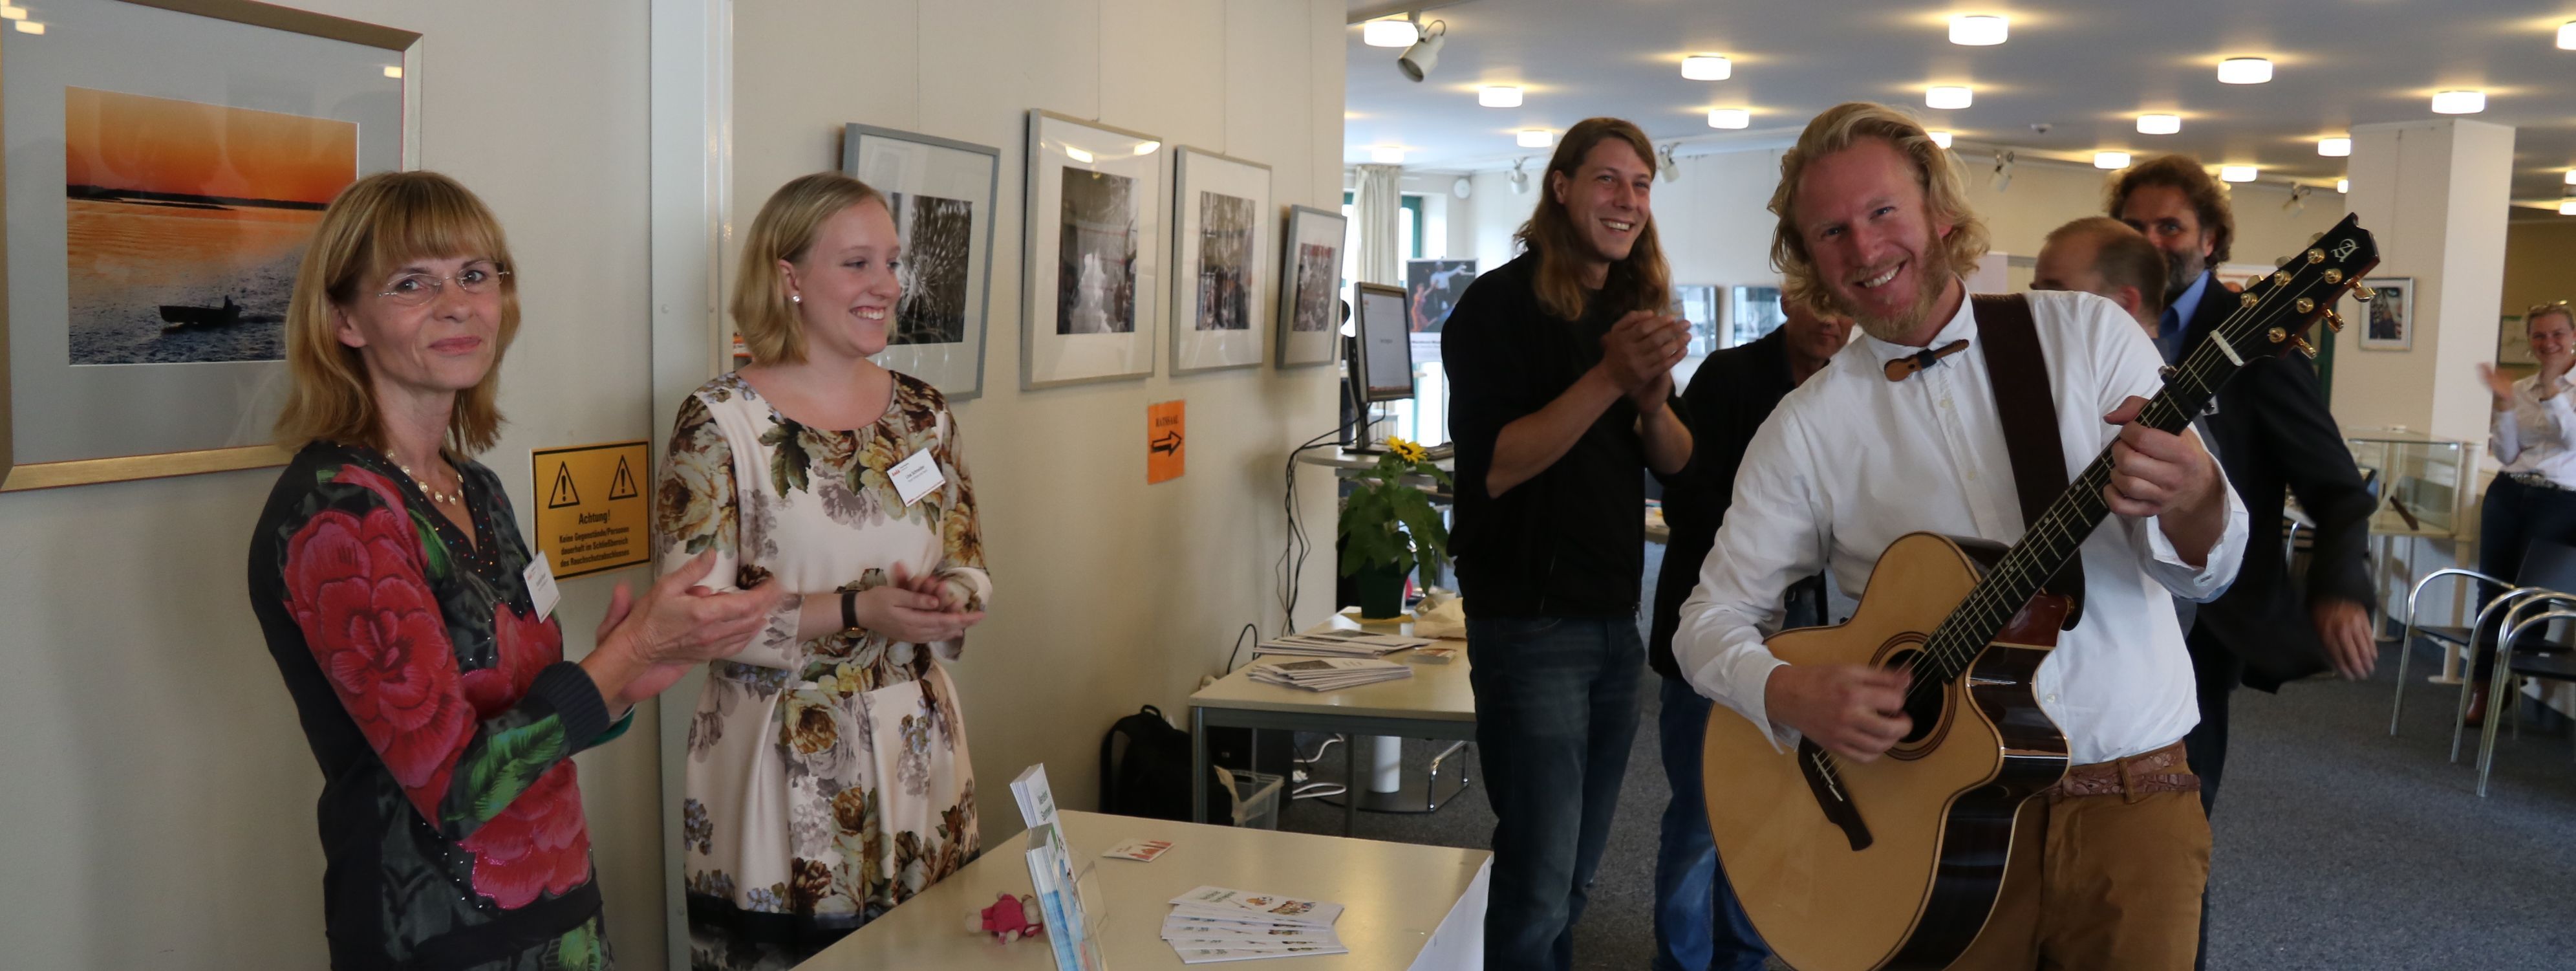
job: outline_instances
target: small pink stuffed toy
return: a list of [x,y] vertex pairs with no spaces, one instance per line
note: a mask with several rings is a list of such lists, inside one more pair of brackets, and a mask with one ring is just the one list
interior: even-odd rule
[[1006,892],[998,895],[995,904],[971,916],[968,924],[971,931],[990,933],[998,943],[1007,943],[1044,934],[1041,909],[1032,896],[1013,896]]

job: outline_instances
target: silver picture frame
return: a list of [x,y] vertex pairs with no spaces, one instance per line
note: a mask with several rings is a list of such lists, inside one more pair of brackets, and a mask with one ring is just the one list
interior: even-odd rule
[[1025,198],[1021,388],[1027,390],[1143,378],[1155,371],[1156,335],[1161,324],[1165,149],[1158,137],[1043,110],[1029,112]]
[[1171,370],[1174,375],[1259,366],[1264,362],[1273,301],[1268,254],[1272,243],[1272,169],[1267,165],[1181,145],[1173,150],[1172,256]]
[[882,366],[925,380],[953,402],[981,396],[988,330],[1001,153],[997,147],[850,122],[844,127],[842,171],[885,194],[902,242],[904,293],[888,331],[888,347],[875,358]]
[[1349,220],[1340,213],[1303,205],[1289,205],[1280,244],[1279,301],[1274,318],[1277,335],[1276,367],[1286,369],[1337,363],[1341,344],[1340,288]]

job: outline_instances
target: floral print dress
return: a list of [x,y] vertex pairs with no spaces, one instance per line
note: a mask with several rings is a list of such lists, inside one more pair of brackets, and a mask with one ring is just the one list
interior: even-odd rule
[[[792,964],[963,866],[979,849],[976,798],[957,693],[940,661],[957,659],[962,640],[925,645],[895,642],[865,631],[840,631],[802,642],[795,637],[800,607],[792,597],[737,656],[713,664],[689,731],[683,838],[694,964],[701,967],[772,967]],[[703,384],[681,407],[658,488],[656,534],[663,571],[709,549],[717,554],[710,584],[745,589],[776,576],[787,591],[830,598],[888,583],[895,566],[945,579],[979,611],[990,596],[971,490],[952,417],[936,389],[898,372],[886,413],[866,428],[840,431],[811,428],[783,416],[736,374]],[[927,450],[944,482],[910,504],[903,501],[887,470]]]
[[560,626],[536,615],[522,572],[531,560],[498,477],[477,462],[457,461],[473,535],[456,528],[384,455],[367,448],[317,442],[302,449],[275,485],[254,532],[247,569],[251,601],[325,780],[318,809],[325,860],[325,924],[333,968],[593,969],[610,966],[572,754],[621,734],[594,683],[579,666],[562,660]]

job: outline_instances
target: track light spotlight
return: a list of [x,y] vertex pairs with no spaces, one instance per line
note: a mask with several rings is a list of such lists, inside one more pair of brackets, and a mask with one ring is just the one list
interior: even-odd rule
[[1678,181],[1681,176],[1674,154],[1679,143],[1667,143],[1656,148],[1656,153],[1659,171],[1663,179],[1668,182]]
[[1990,185],[1997,193],[2007,192],[2011,182],[2016,156],[2012,150],[2002,150],[1995,153]]
[[1435,69],[1439,53],[1445,43],[1446,29],[1445,22],[1436,20],[1421,28],[1422,36],[1398,58],[1398,68],[1409,80],[1419,83]]
[[1528,194],[1530,186],[1530,177],[1524,167],[1528,159],[1525,157],[1514,159],[1511,171],[1508,176],[1508,181],[1514,194]]

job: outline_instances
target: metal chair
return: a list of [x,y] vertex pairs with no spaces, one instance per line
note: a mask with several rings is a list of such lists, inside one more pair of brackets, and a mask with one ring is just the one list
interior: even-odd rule
[[2576,620],[2576,596],[2553,594],[2530,602],[2554,602],[2560,606],[2515,621],[2510,617],[2499,642],[2490,689],[2492,711],[2483,728],[2478,764],[2479,776],[2476,794],[2486,796],[2497,739],[2497,724],[2502,718],[2511,717],[2509,705],[2518,705],[2522,693],[2512,681],[2532,678],[2576,682],[2576,660],[2563,656],[2516,656],[2515,640],[2526,627],[2559,619]]
[[[2522,626],[2521,620],[2536,610],[2549,610],[2576,606],[2576,596],[2538,587],[2523,587],[2510,590],[2494,599],[2479,615],[2477,625],[2481,630],[2489,614],[2500,613],[2497,630],[2513,629],[2519,635]],[[2449,758],[2454,765],[2458,761],[2469,707],[2478,680],[2473,669],[2463,675],[2455,712],[2454,729]],[[2502,716],[2496,709],[2505,702],[2490,691],[2487,722],[2490,726]],[[2504,655],[2500,645],[2499,666]]]
[[[2417,635],[2455,647],[2473,657],[2477,631],[2490,630],[2489,620],[2501,616],[2493,610],[2504,596],[2538,590],[2576,590],[2576,547],[2545,541],[2532,541],[2512,581],[2464,568],[2448,568],[2432,572],[2417,583],[2407,598],[2407,621],[2399,643],[2400,653],[2389,732],[2393,737],[2398,731],[2413,642]],[[2469,627],[2419,625],[2419,597],[2433,582],[2447,576],[2482,581],[2506,588],[2506,592],[2481,605]],[[2469,682],[2475,678],[2463,678],[2463,707]],[[2452,761],[2457,759],[2456,730]]]

